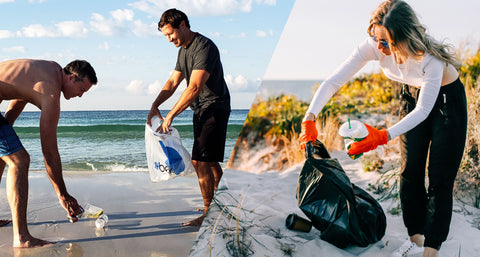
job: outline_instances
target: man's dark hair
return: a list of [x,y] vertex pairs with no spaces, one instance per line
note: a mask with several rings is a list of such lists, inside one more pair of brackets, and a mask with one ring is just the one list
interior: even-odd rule
[[190,26],[188,18],[185,13],[181,11],[174,8],[168,10],[163,13],[159,22],[158,23],[158,30],[161,31],[161,28],[169,23],[173,28],[177,29],[179,28],[182,21],[184,21],[187,28],[190,28]]
[[87,61],[83,60],[75,60],[66,65],[63,69],[65,73],[65,74],[69,75],[71,74],[75,75],[77,82],[78,80],[82,81],[86,76],[94,86],[97,82],[98,82],[95,71],[91,65]]

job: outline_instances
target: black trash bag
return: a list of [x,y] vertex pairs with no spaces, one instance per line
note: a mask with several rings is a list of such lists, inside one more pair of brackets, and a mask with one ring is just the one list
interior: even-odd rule
[[386,227],[386,217],[381,207],[375,199],[362,189],[351,183],[349,179],[340,165],[337,159],[332,159],[325,147],[319,140],[314,143],[310,142],[306,145],[306,155],[307,159],[300,174],[297,187],[297,198],[299,207],[311,221],[314,227],[321,231],[320,238],[340,248],[344,248],[350,246],[356,246],[365,247],[380,240],[384,236]]

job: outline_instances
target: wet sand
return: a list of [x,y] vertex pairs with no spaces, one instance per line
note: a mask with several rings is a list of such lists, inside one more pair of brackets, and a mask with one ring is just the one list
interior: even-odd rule
[[[140,256],[156,257],[163,256],[188,256],[199,227],[185,227],[181,224],[202,214],[195,209],[202,207],[203,203],[198,185],[198,181],[195,176],[185,177],[179,177],[172,180],[156,183],[151,182],[147,173],[99,173],[85,175],[86,172],[65,172],[64,177],[69,193],[75,197],[82,206],[88,203],[102,208],[109,219],[106,229],[95,229],[95,219],[81,218],[77,223],[70,223],[67,219],[66,213],[60,205],[46,174],[42,172],[31,172],[29,178],[30,187],[27,219],[30,232],[33,236],[46,240],[56,242],[56,244],[41,248],[16,250],[12,248],[12,224],[0,228],[0,256]],[[5,191],[6,174],[4,174],[0,188],[0,219],[6,219],[11,217]]]

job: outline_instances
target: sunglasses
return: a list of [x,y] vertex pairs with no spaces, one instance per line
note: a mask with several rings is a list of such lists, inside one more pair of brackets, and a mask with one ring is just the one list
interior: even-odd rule
[[[380,40],[380,42],[385,48],[390,49],[388,42],[385,40]],[[377,40],[376,36],[372,36],[373,40],[376,42],[378,42],[378,38]]]

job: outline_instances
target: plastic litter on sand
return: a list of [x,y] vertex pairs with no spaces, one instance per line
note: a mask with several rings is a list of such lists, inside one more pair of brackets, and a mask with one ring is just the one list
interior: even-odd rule
[[103,215],[103,209],[99,207],[91,205],[92,204],[87,203],[84,210],[85,210],[84,214],[86,218],[98,218],[102,213]]
[[95,222],[96,227],[97,229],[101,229],[105,227],[108,221],[108,216],[104,214],[103,214],[98,217],[98,218]]

